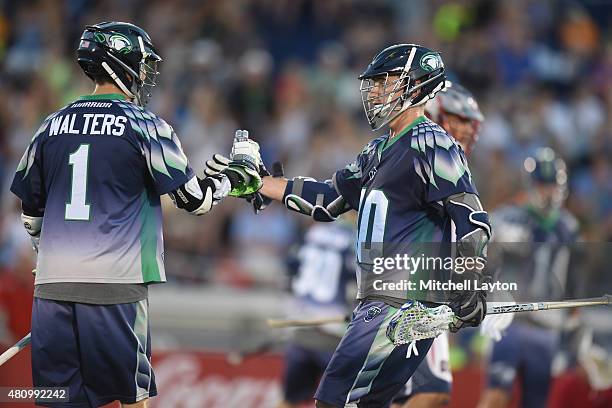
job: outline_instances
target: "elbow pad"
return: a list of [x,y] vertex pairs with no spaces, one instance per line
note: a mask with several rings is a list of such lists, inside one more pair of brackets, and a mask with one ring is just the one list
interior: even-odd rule
[[339,215],[351,209],[347,202],[340,196],[330,182],[318,182],[311,178],[296,177],[292,180],[289,180],[283,196],[283,202],[288,209],[306,215],[311,216],[315,221],[322,222],[330,222],[336,220]]
[[225,176],[213,177],[208,177],[201,179],[194,176],[192,179],[169,194],[176,207],[184,210],[194,215],[201,215],[210,211],[215,204],[226,196],[230,189],[229,180]]
[[457,247],[459,255],[463,257],[479,257],[486,258],[486,246],[491,237],[491,227],[487,212],[483,208],[477,195],[470,193],[461,193],[449,197],[444,200],[444,208],[454,222],[457,236]]

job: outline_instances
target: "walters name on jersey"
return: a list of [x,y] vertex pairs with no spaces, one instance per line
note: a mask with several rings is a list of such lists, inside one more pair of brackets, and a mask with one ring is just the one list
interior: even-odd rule
[[175,133],[165,121],[143,108],[125,100],[123,96],[113,94],[84,97],[52,114],[42,124],[32,139],[18,166],[11,189],[27,207],[44,212],[37,266],[36,284],[63,282],[119,283],[164,282],[162,219],[160,196],[178,188],[194,176]]

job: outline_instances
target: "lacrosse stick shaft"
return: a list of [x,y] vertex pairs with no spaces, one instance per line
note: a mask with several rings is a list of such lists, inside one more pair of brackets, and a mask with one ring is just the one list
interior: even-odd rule
[[316,326],[335,323],[343,323],[347,322],[347,316],[333,316],[329,317],[322,318],[302,319],[268,319],[267,322],[268,327],[273,328],[302,327]]
[[259,355],[267,352],[271,350],[276,346],[282,342],[279,340],[268,340],[246,350],[238,351],[232,351],[227,354],[226,359],[229,364],[234,365],[238,365],[242,363],[245,359]]
[[545,310],[560,309],[589,306],[602,305],[608,305],[612,304],[612,295],[605,295],[600,297],[560,301],[541,302],[529,303],[523,303],[508,305],[493,306],[489,304],[487,308],[487,314],[496,314],[522,312],[538,311]]
[[[522,303],[517,304],[496,306],[489,304],[487,310],[487,314],[497,314],[548,310],[600,305],[608,305],[612,304],[612,295],[605,295],[601,297],[561,301]],[[333,317],[305,319],[268,319],[267,322],[268,327],[273,328],[303,327],[317,326],[327,324],[348,322],[348,316],[331,316]]]
[[30,343],[31,337],[31,333],[29,333],[20,340],[13,346],[4,352],[0,357],[0,367],[23,349]]

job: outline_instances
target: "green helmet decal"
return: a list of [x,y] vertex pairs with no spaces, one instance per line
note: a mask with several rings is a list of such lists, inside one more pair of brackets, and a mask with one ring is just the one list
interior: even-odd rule
[[129,39],[125,36],[121,34],[113,34],[109,39],[109,44],[111,48],[121,53],[125,53],[126,54],[130,52],[133,48],[131,43]]
[[442,60],[438,53],[427,53],[422,56],[420,60],[420,67],[426,71],[430,72],[443,67]]

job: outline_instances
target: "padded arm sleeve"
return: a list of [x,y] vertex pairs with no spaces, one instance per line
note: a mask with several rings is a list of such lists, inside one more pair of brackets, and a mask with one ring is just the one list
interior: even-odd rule
[[288,181],[283,198],[283,202],[288,209],[310,216],[316,221],[323,222],[330,222],[335,220],[340,215],[350,210],[350,207],[344,199],[336,190],[330,181],[326,182],[319,182],[310,178],[297,177]]

